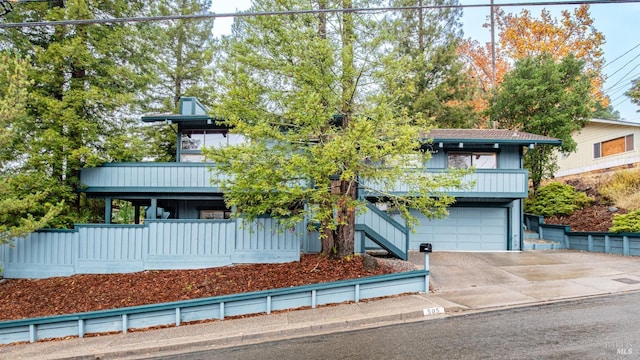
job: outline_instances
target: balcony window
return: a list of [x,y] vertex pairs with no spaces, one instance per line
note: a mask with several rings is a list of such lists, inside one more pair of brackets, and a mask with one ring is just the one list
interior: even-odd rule
[[449,152],[447,155],[448,166],[454,168],[469,168],[473,167],[479,169],[497,169],[497,154],[492,152]]

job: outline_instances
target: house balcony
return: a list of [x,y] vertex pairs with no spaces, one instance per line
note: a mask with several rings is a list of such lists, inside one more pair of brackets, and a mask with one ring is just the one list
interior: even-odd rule
[[[454,188],[442,188],[433,192],[443,192],[451,196],[469,198],[506,198],[510,199],[525,198],[528,196],[528,171],[525,169],[476,169],[474,173],[467,175],[463,177],[463,183],[468,185],[462,189]],[[380,196],[380,192],[376,191],[381,189],[385,193],[397,194],[397,195],[409,193],[412,186],[402,181],[398,181],[389,188],[385,190],[378,184],[364,180],[360,180],[360,196],[367,197],[375,197]],[[443,174],[444,170],[440,169],[431,169],[424,172],[425,176],[438,176],[438,174]]]
[[[83,169],[81,173],[82,191],[91,194],[126,194],[133,195],[137,193],[175,193],[188,194],[221,193],[219,187],[211,182],[214,175],[211,171],[214,164],[210,163],[185,163],[175,162],[170,163],[143,162],[139,163],[110,163],[99,167]],[[443,191],[452,196],[459,197],[490,198],[526,198],[528,194],[528,171],[524,169],[477,169],[475,172],[464,177],[462,182],[472,185],[462,189],[451,188],[447,189],[438,189],[438,193]],[[374,190],[382,188],[374,183],[361,178],[360,195],[366,197],[380,195]],[[404,194],[410,190],[410,185],[401,181],[397,181],[388,192],[396,194]],[[443,173],[443,169],[432,169],[424,171],[426,176],[436,176]],[[220,178],[226,175],[216,175]]]
[[195,194],[200,193],[220,193],[220,188],[211,182],[213,175],[211,171],[214,164],[210,163],[202,163],[172,162],[168,163],[152,162],[138,162],[136,163],[108,163],[99,167],[82,169],[80,178],[81,182],[81,191],[90,194],[106,194],[167,193]]

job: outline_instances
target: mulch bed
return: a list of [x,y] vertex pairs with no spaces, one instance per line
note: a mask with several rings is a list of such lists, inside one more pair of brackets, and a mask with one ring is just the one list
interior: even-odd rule
[[3,279],[0,287],[0,321],[84,312],[225,295],[358,278],[397,272],[393,267],[383,265],[374,270],[365,270],[361,256],[356,256],[346,259],[332,260],[327,257],[318,255],[301,255],[301,261],[279,264],[270,264],[240,265],[194,270],[175,270],[147,271],[135,273],[98,275],[88,274],[41,279]]
[[577,210],[572,215],[562,216],[557,216],[545,218],[544,222],[547,224],[553,224],[566,225],[570,226],[571,231],[580,232],[608,232],[610,227],[613,225],[612,221],[615,214],[623,214],[628,212],[623,209],[619,209],[616,211],[610,211],[611,206],[599,205],[593,205],[583,209]]

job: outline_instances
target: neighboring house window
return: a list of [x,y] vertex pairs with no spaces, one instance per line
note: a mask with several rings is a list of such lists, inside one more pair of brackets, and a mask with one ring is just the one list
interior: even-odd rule
[[593,151],[593,155],[595,159],[634,150],[634,135],[630,134],[625,136],[594,144]]
[[447,157],[449,167],[458,168],[467,168],[474,167],[480,169],[493,169],[497,168],[497,154],[492,152],[448,152]]

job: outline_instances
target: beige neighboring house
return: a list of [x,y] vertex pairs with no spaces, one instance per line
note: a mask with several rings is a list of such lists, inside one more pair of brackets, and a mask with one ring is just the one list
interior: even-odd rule
[[581,131],[574,133],[573,137],[577,144],[576,152],[569,154],[558,154],[558,170],[554,177],[560,177],[584,173],[624,167],[631,167],[640,162],[640,147],[637,143],[640,139],[640,123],[597,119],[592,119]]

